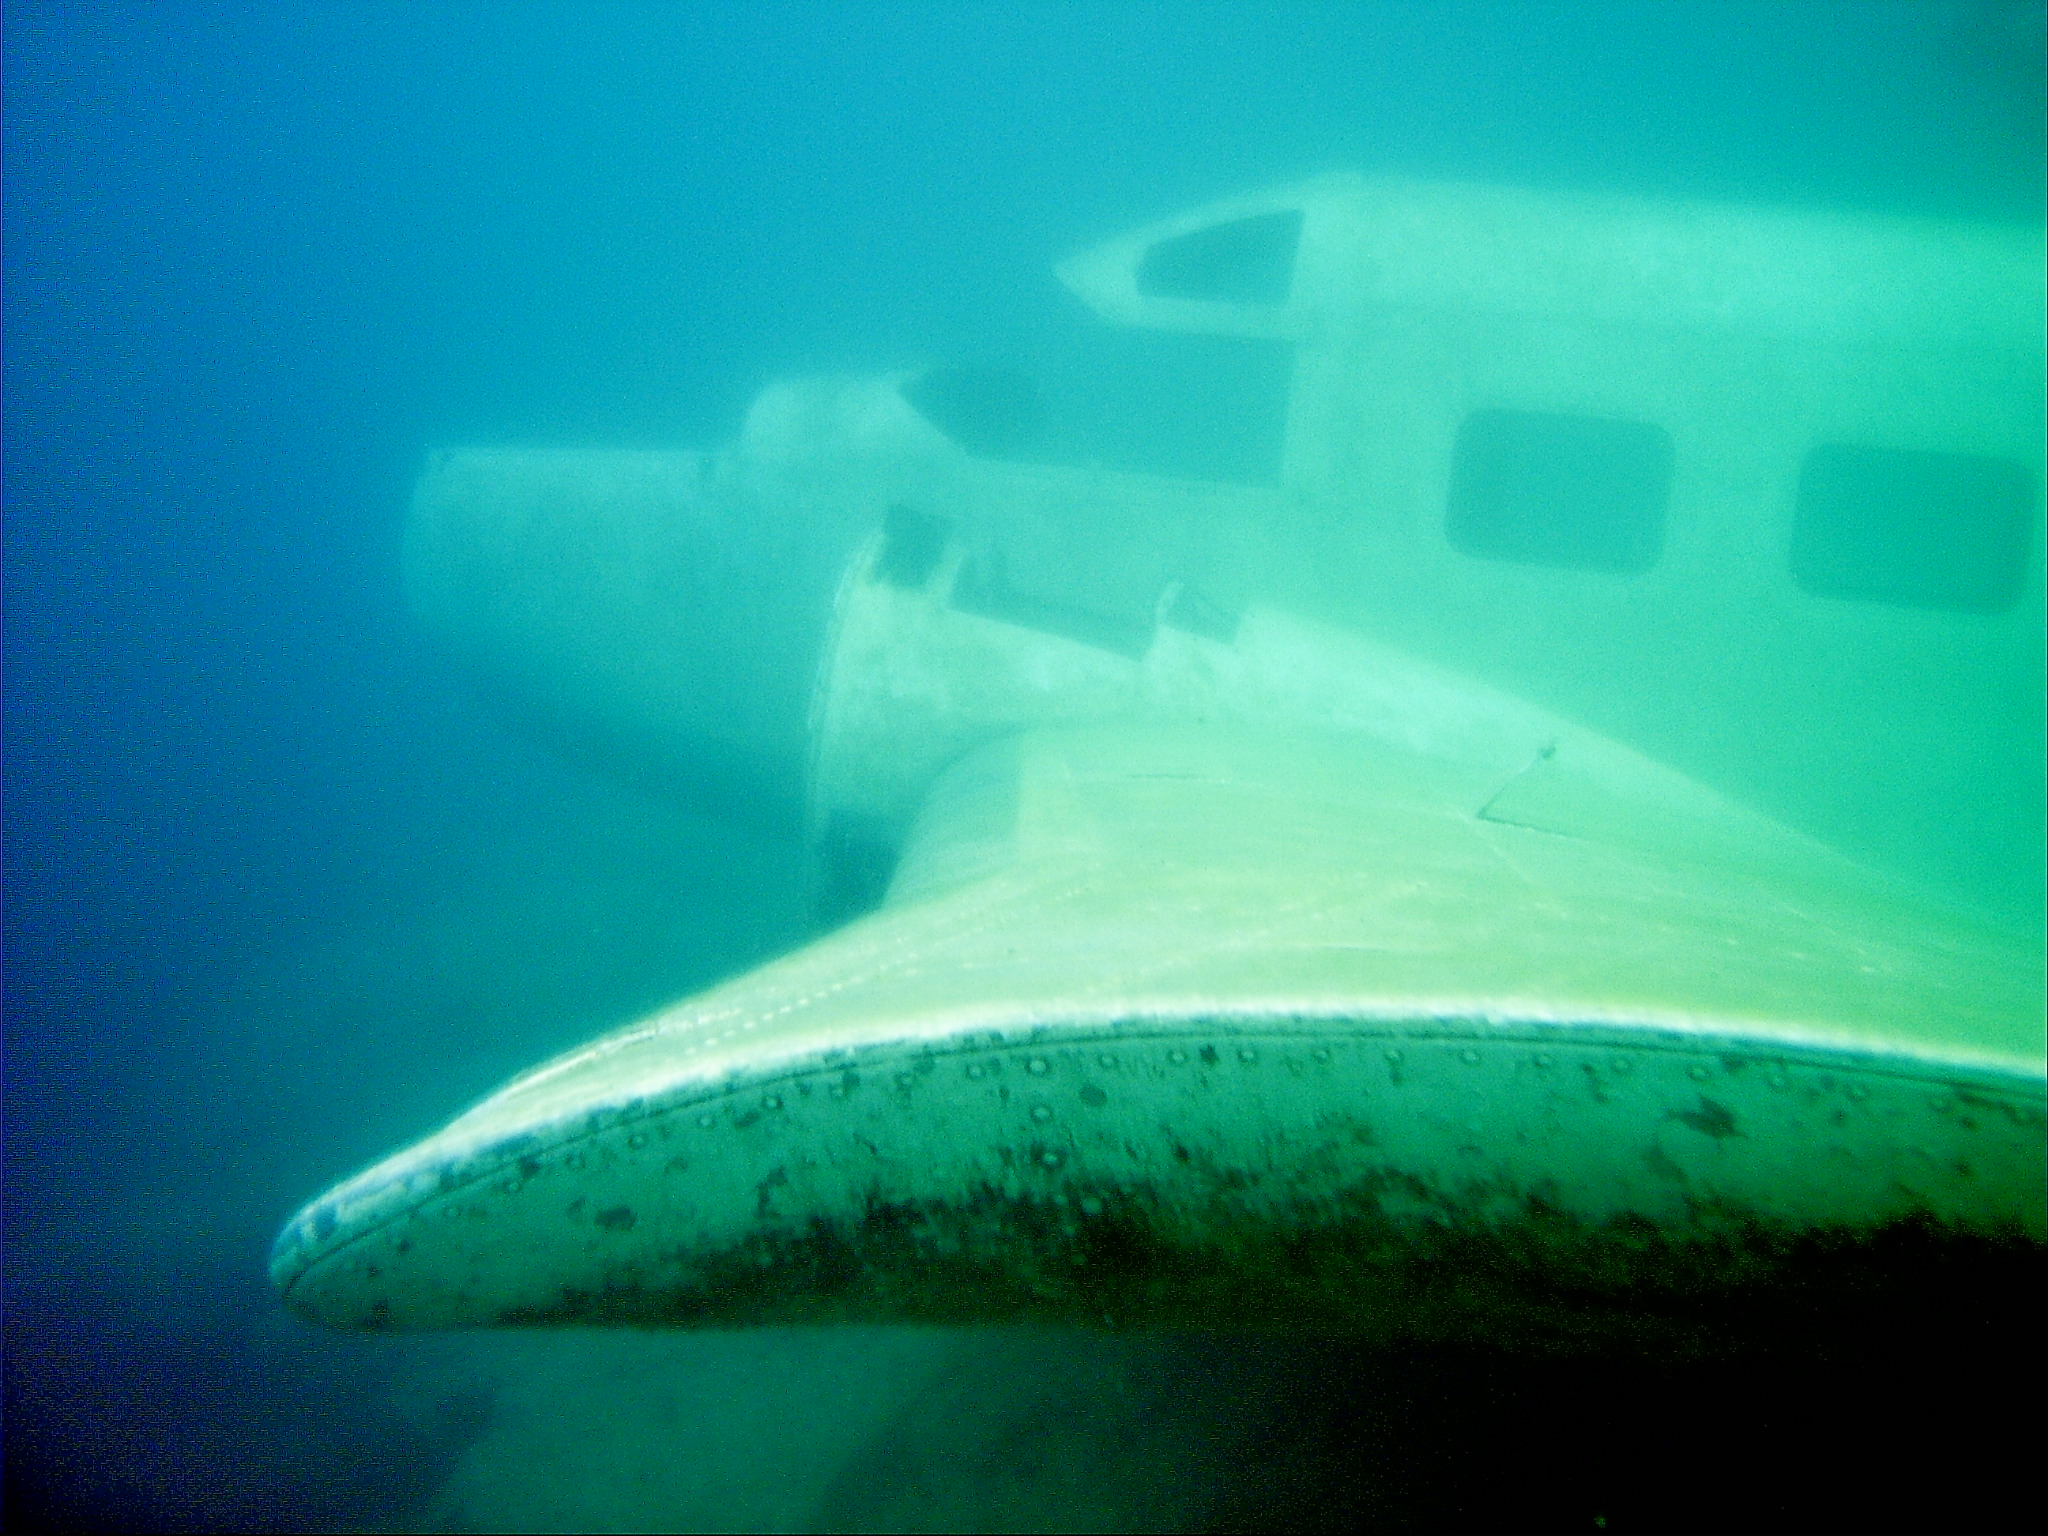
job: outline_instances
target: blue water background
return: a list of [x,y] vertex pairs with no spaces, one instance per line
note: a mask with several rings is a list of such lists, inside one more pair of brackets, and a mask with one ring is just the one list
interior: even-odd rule
[[1049,262],[1091,241],[1212,197],[1336,168],[2027,220],[2043,209],[2039,5],[1048,5],[47,5],[5,5],[5,752],[6,1478],[13,1511],[90,1528],[398,1528],[427,1508],[467,1430],[460,1402],[424,1426],[389,1407],[404,1345],[317,1335],[282,1318],[262,1276],[267,1241],[295,1203],[546,1052],[782,948],[803,930],[798,852],[613,783],[500,725],[410,624],[397,585],[398,532],[410,480],[430,446],[474,441],[717,444],[760,384],[793,370],[890,367],[979,347],[1045,302]]

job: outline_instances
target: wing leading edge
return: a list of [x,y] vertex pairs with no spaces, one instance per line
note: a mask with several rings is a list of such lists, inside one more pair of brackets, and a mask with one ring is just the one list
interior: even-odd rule
[[771,1321],[1044,1319],[1550,1333],[1642,1326],[1662,1305],[1758,1282],[1814,1248],[1873,1243],[1900,1232],[2037,1245],[2044,1239],[2042,973],[2037,945],[1909,892],[1712,795],[1633,785],[1596,739],[1545,744],[1513,771],[1378,739],[1182,720],[1028,729],[969,752],[931,786],[882,909],[794,954],[545,1065],[304,1209],[279,1238],[272,1274],[296,1312],[334,1325],[377,1328],[589,1322],[708,1325]]

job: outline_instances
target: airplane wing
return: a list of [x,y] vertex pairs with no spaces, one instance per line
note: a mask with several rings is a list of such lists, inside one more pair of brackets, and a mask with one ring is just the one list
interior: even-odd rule
[[1901,1227],[2038,1241],[2044,1236],[2042,975],[2039,950],[1708,796],[1674,817],[1668,791],[1628,818],[1612,772],[1575,766],[1570,743],[1506,776],[1360,737],[1190,722],[1042,727],[995,740],[944,772],[924,800],[885,906],[808,948],[543,1066],[305,1209],[280,1237],[272,1272],[294,1311],[343,1327],[1038,1319],[1580,1332],[1767,1275],[1811,1244],[1866,1241]]
[[[2039,235],[2031,233],[1338,179],[1222,204],[1138,233],[1062,268],[1072,290],[1113,322],[1291,348],[1279,466],[1255,485],[972,453],[927,413],[931,376],[783,381],[757,397],[734,446],[714,452],[469,448],[434,455],[416,491],[405,556],[413,607],[501,692],[599,754],[656,768],[692,804],[805,834],[838,932],[521,1077],[438,1132],[308,1204],[279,1237],[272,1276],[300,1315],[347,1327],[1044,1319],[1297,1327],[1565,1340],[1625,1334],[1849,1260],[1859,1285],[1909,1249],[1932,1257],[2047,1241],[2041,942],[1852,862],[1635,749],[1493,685],[1504,681],[1645,742],[1649,715],[1683,761],[1747,790],[1830,773],[1869,799],[1931,816],[1979,775],[1966,849],[2030,838],[2026,702],[2039,700]],[[1922,775],[1911,795],[1882,802],[1886,752]]]

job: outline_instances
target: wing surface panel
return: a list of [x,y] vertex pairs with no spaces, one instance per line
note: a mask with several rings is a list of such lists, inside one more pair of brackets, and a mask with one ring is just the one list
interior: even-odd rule
[[[1500,817],[1501,775],[1353,737],[1126,724],[1034,731],[970,754],[933,788],[884,908],[793,955],[545,1066],[300,1213],[280,1240],[273,1271],[300,1312],[361,1327],[560,1321],[723,1323],[789,1318],[1347,1319],[1360,1326],[1536,1326],[1569,1328],[1581,1304],[1611,1321],[1644,1314],[1642,1286],[1692,1293],[1749,1282],[1805,1243],[1866,1241],[1903,1226],[2037,1244],[2043,1238],[2041,964],[2038,945],[1883,879],[1713,798],[1603,820],[1547,757],[1546,817],[1598,836],[1549,830]],[[1458,1254],[1476,1290],[1427,1282]]]

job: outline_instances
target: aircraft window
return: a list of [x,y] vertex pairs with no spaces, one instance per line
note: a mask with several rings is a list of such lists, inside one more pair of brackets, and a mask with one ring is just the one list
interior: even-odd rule
[[1295,255],[1303,219],[1299,209],[1245,218],[1204,228],[1154,244],[1145,252],[1136,271],[1136,287],[1142,295],[1252,305],[1283,305],[1289,297]]
[[1809,452],[1801,471],[1790,549],[1791,571],[1799,587],[1815,595],[1993,613],[2012,606],[2024,583],[2035,489],[2028,467],[1994,458],[1826,444]]
[[912,407],[972,455],[1015,458],[1040,446],[1045,433],[1045,416],[1036,385],[1031,376],[1005,368],[958,365],[933,368],[904,383],[899,392]]
[[1556,414],[1489,410],[1474,413],[1461,425],[1455,445],[1446,523],[1446,538],[1462,553],[1488,559],[1617,573],[1638,573],[1652,568],[1661,552],[1673,457],[1670,435],[1653,424]]
[[1035,363],[1033,374],[977,365],[937,367],[902,383],[898,392],[927,420],[975,456],[1096,467],[1233,483],[1273,484],[1280,476],[1292,370],[1292,347],[1281,341],[1109,327],[1062,311],[1036,327],[1030,342],[1018,349]]

